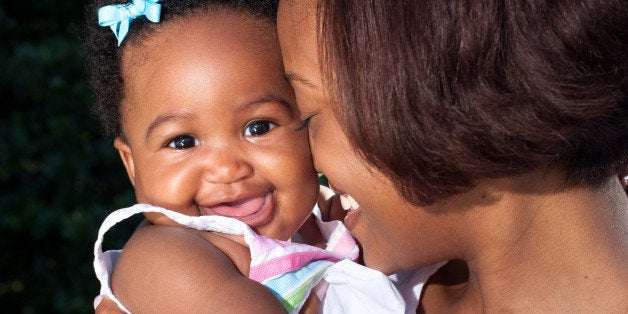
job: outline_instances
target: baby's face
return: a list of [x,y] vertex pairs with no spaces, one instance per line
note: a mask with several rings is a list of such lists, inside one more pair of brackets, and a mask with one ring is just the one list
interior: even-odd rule
[[[129,45],[124,52],[122,66],[125,87],[122,108],[122,124],[126,143],[117,139],[116,143],[135,189],[138,202],[159,206],[188,215],[219,215],[233,217],[245,222],[262,235],[287,240],[309,215],[318,193],[318,180],[312,164],[306,130],[298,131],[300,120],[292,90],[284,75],[275,28],[272,23],[237,14],[213,13],[159,25],[161,30],[137,46]],[[171,223],[162,215],[146,215],[155,223]]]

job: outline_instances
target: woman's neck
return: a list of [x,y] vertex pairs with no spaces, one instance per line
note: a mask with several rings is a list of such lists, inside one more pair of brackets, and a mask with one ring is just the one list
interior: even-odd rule
[[441,296],[441,309],[444,304],[450,305],[452,311],[467,311],[471,309],[494,312],[531,311],[570,312],[588,310],[618,310],[628,308],[628,264],[628,199],[617,178],[610,178],[600,189],[580,188],[559,189],[560,178],[545,174],[531,175],[497,181],[478,187],[486,206],[478,206],[462,215],[467,224],[467,230],[460,243],[463,253],[460,257],[468,263],[468,282],[464,284],[434,286],[432,293],[436,301]]

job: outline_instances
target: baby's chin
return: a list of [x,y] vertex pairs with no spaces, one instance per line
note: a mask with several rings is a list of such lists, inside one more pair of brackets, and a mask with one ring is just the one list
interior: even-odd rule
[[144,213],[145,218],[152,224],[157,225],[175,226],[179,226],[180,225],[171,219],[160,213],[155,213],[151,212],[149,213]]
[[[264,226],[253,228],[253,229],[257,234],[273,239],[284,241],[289,241],[294,233],[296,233],[297,228],[288,226],[266,225],[268,226]],[[294,232],[287,232],[292,231]]]

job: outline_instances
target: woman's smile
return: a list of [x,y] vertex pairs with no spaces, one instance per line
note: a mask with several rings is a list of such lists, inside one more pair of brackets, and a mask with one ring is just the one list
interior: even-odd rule
[[347,194],[341,194],[340,199],[342,208],[347,212],[343,222],[350,231],[356,223],[360,213],[360,207],[356,200],[351,196]]

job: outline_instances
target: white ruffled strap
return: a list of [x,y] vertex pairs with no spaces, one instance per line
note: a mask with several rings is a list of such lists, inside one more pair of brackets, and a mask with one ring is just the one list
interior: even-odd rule
[[220,216],[188,216],[166,209],[146,204],[137,204],[130,207],[117,210],[108,215],[103,222],[99,230],[97,239],[94,246],[94,259],[93,266],[97,277],[101,284],[101,289],[100,294],[106,296],[115,302],[121,310],[130,313],[115,297],[109,285],[110,281],[108,269],[113,269],[121,250],[116,250],[105,252],[102,251],[102,243],[104,239],[104,234],[117,223],[139,213],[152,212],[161,213],[179,224],[199,230],[213,231],[237,235],[243,235],[246,243],[249,243],[251,239],[255,237],[254,231],[248,226],[242,222],[232,218]]

